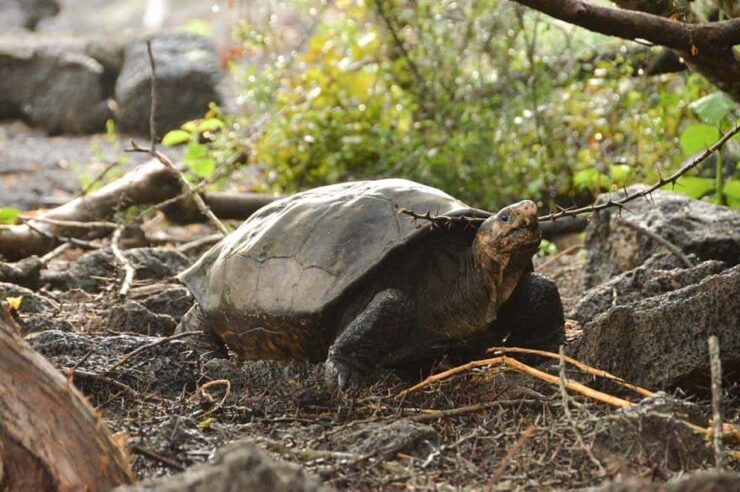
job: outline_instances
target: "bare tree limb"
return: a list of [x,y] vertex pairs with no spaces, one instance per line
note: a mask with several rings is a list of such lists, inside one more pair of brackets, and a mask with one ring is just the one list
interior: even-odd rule
[[740,44],[740,18],[710,23],[692,23],[682,22],[651,14],[638,11],[614,9],[593,4],[583,0],[511,0],[569,23],[600,33],[643,43],[647,41],[676,50],[690,68],[704,76],[740,104],[740,62],[734,53],[733,46]]
[[735,45],[740,44],[740,18],[711,23],[693,24],[671,20],[660,16],[641,12],[609,8],[581,0],[511,0],[515,2],[569,23],[603,34],[632,40],[641,39],[660,45],[687,52],[697,51],[728,51]]

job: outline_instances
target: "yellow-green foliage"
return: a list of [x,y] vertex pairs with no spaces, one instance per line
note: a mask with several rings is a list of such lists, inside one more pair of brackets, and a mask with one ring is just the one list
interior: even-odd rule
[[[274,54],[264,66],[243,71],[243,97],[253,116],[241,118],[244,128],[265,114],[269,116],[254,144],[253,160],[264,166],[266,182],[274,191],[289,192],[336,181],[384,177],[405,177],[436,186],[479,207],[492,208],[530,196],[547,204],[556,196],[589,194],[639,181],[648,181],[677,167],[685,156],[678,142],[683,130],[698,121],[688,104],[714,91],[701,77],[676,74],[647,78],[636,74],[635,63],[650,53],[634,54],[632,45],[553,22],[544,16],[497,0],[404,0],[346,1],[335,2],[297,55]],[[267,56],[272,37],[253,25],[245,25],[242,32],[250,50]],[[728,108],[728,122],[738,108]]]

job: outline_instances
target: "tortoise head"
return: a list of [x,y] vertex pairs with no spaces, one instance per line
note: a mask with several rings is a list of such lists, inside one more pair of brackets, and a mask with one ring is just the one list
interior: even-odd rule
[[484,255],[490,258],[502,261],[504,268],[514,258],[525,257],[529,259],[538,249],[541,239],[541,234],[537,219],[537,206],[531,200],[525,200],[502,209],[496,214],[485,221],[480,227],[475,239],[475,250],[480,255]]
[[508,297],[516,286],[522,274],[529,265],[532,257],[538,249],[541,241],[541,232],[538,225],[536,204],[528,199],[501,209],[496,215],[485,220],[478,230],[473,245],[474,254],[496,297],[496,305],[500,306]]

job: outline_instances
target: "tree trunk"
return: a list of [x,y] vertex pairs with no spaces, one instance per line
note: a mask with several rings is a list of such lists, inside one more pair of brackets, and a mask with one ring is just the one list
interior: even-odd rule
[[108,429],[78,391],[45,359],[30,348],[14,330],[14,322],[0,305],[0,418],[0,490],[57,491],[107,491],[118,485],[131,483],[133,479],[126,456],[114,443]]

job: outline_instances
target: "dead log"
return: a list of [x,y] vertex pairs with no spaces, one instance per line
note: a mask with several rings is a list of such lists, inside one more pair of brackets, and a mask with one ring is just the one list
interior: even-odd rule
[[[260,208],[282,197],[272,195],[255,193],[241,193],[209,192],[203,195],[205,204],[210,208],[219,219],[226,220],[245,220]],[[163,209],[168,219],[175,223],[187,223],[202,222],[206,220],[192,201],[180,200],[174,204]]]
[[133,479],[126,456],[115,444],[109,431],[80,393],[45,359],[30,348],[14,330],[12,321],[4,308],[0,307],[0,421],[0,490],[70,491],[75,490],[109,490],[118,485],[131,483]]
[[[97,238],[110,234],[116,225],[99,223],[112,218],[119,211],[123,211],[133,205],[158,204],[182,195],[182,190],[177,175],[157,160],[153,159],[98,190],[87,195],[76,198],[56,208],[39,213],[34,220],[27,220],[24,224],[0,228],[0,256],[13,260],[48,252],[66,238]],[[203,195],[204,201],[217,216],[227,219],[244,219],[266,204],[277,198],[270,195],[245,194],[207,193]],[[203,220],[194,202],[184,196],[165,208],[165,212],[170,220],[182,223]]]
[[10,259],[17,259],[36,254],[42,254],[54,248],[63,237],[94,237],[109,233],[110,229],[104,231],[66,224],[63,222],[93,222],[108,219],[118,210],[123,210],[132,204],[153,203],[159,202],[178,194],[179,188],[176,177],[159,162],[152,160],[128,173],[121,178],[88,195],[76,198],[61,206],[39,214],[39,218],[53,222],[30,221],[24,224],[0,229],[0,255]]

